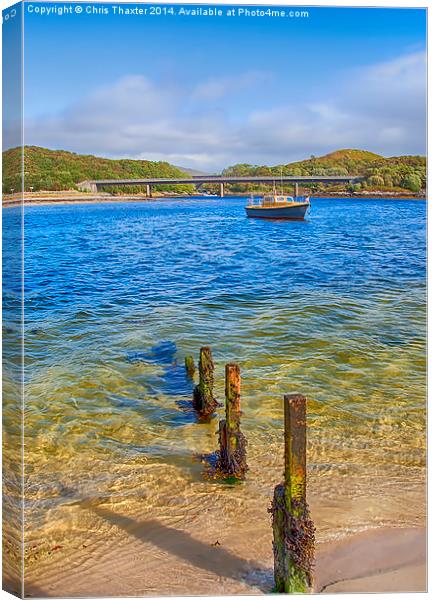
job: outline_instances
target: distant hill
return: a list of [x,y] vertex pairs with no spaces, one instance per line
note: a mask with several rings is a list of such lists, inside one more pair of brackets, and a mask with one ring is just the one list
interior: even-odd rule
[[384,158],[381,155],[364,150],[354,149],[342,149],[326,154],[319,159],[324,162],[329,162],[350,160],[369,161],[373,161]]
[[[320,157],[311,156],[309,159],[275,166],[240,164],[229,167],[222,172],[227,175],[275,175],[277,179],[281,174],[297,176],[326,175],[356,175],[364,178],[363,183],[334,185],[325,189],[329,191],[346,192],[377,190],[396,192],[401,191],[410,191],[416,193],[426,188],[426,158],[421,156],[404,156],[387,158],[371,152],[355,149],[341,149]],[[179,178],[202,174],[198,171],[161,162],[124,159],[116,160],[32,146],[26,146],[25,151],[25,180],[26,190],[63,190],[76,189],[78,182],[90,179],[142,178],[147,177],[175,177]],[[18,190],[20,185],[21,155],[19,147],[3,152],[3,191],[7,194],[11,189]],[[233,184],[227,187],[228,192],[249,192],[268,188],[262,185]],[[194,188],[188,185],[180,186],[157,186],[163,191],[177,191],[192,192]],[[317,193],[324,189],[322,183],[305,186],[310,192]],[[140,188],[127,187],[129,192],[139,191]],[[211,184],[202,188],[215,191]],[[123,191],[119,188],[111,191]]]
[[[408,190],[414,192],[418,192],[426,187],[426,158],[422,156],[404,156],[387,158],[368,151],[353,149],[342,149],[325,155],[321,157],[312,156],[306,160],[286,164],[271,166],[263,166],[244,164],[235,165],[223,170],[226,175],[289,175],[298,176],[327,175],[355,175],[364,177],[365,181],[361,184],[350,184],[328,187],[328,190],[334,189],[338,190],[357,191],[370,189],[388,191]],[[319,191],[323,188],[323,184],[311,184],[310,188],[314,191]]]
[[180,166],[175,166],[187,175],[190,176],[201,176],[210,175],[210,173],[209,172],[205,172],[194,169],[184,167]]
[[[144,160],[131,160],[127,159],[115,160],[87,155],[82,155],[60,150],[53,150],[32,146],[26,146],[24,152],[25,183],[27,191],[31,186],[35,191],[42,190],[63,190],[74,189],[79,182],[89,179],[103,179],[157,177],[187,177],[186,172],[166,162],[156,162]],[[21,161],[21,153],[19,148],[14,148],[3,152],[3,191],[7,193],[12,189],[18,190],[20,185]]]

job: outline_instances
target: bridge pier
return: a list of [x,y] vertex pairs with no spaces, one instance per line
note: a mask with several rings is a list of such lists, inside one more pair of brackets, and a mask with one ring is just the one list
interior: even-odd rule
[[81,191],[96,193],[98,192],[97,184],[95,182],[89,181],[84,181],[82,182],[77,184],[78,189]]
[[220,196],[223,197],[224,197],[224,184],[222,181],[220,184]]
[[297,197],[299,192],[298,187],[298,182],[295,182],[294,187],[294,194],[295,198]]
[[150,198],[151,196],[152,198],[152,188],[150,184],[146,184],[146,196]]

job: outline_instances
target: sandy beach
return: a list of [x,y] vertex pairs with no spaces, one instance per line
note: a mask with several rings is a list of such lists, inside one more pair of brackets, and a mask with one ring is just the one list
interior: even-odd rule
[[329,593],[348,592],[352,593],[361,592],[419,592],[426,591],[426,532],[423,528],[397,529],[386,528],[364,532],[353,536],[343,541],[325,544],[318,552],[316,574],[315,591]]
[[[194,497],[169,497],[155,490],[154,506],[147,500],[146,493],[134,500],[101,498],[79,502],[68,507],[69,531],[53,523],[53,535],[34,540],[25,576],[25,595],[30,597],[143,596],[228,595],[261,595],[271,593],[273,586],[272,528],[268,509],[269,497],[251,503],[247,497],[253,486],[215,486],[213,495],[206,494],[205,483]],[[358,498],[351,502],[342,489],[341,497],[327,498],[322,493],[310,497],[311,512],[316,528],[316,552],[314,575],[314,593],[364,592],[420,592],[426,590],[426,537],[422,488],[417,487],[408,497],[408,501],[419,508],[417,520],[413,513],[408,521],[398,505],[388,507],[387,519],[381,518],[380,498]],[[371,526],[371,514],[377,514],[377,527]],[[363,528],[362,523],[370,520],[370,528]],[[418,520],[419,526],[404,524]],[[49,541],[49,552],[43,550]],[[155,472],[155,486],[159,480]]]
[[[122,540],[114,544],[107,544],[104,551],[82,551],[76,555],[73,562],[63,564],[59,550],[58,559],[36,577],[28,577],[25,593],[28,597],[47,596],[52,597],[111,596],[202,595],[215,595],[230,594],[257,595],[271,592],[273,583],[271,552],[266,560],[253,560],[245,547],[244,557],[234,553],[224,542],[209,544],[180,530],[164,526],[156,520],[138,524],[129,519],[115,516],[108,511],[98,510],[100,517],[111,521],[121,534]],[[382,528],[352,535],[342,540],[319,545],[316,558],[314,593],[369,592],[426,592],[426,536],[423,528]]]

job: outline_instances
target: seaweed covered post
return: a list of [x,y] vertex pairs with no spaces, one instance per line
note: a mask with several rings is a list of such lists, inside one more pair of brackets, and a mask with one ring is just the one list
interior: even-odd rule
[[310,518],[306,497],[306,400],[304,396],[298,394],[284,395],[285,445],[285,459],[284,482],[276,486],[271,510],[273,517],[273,536],[275,592],[286,593],[299,593],[308,592],[312,585],[312,570],[314,554],[314,526]]
[[203,347],[200,349],[199,368],[199,383],[194,389],[193,400],[194,408],[202,417],[206,417],[212,414],[218,404],[213,395],[214,379],[214,365],[211,351],[209,347]]
[[194,376],[195,372],[195,367],[194,358],[189,355],[185,357],[185,368],[188,378],[192,380]]
[[240,373],[240,367],[236,364],[227,364],[225,368],[225,397],[226,421],[227,438],[226,445],[229,454],[234,454],[238,446],[238,435],[240,432]]
[[246,461],[246,440],[240,429],[240,369],[238,364],[227,364],[225,370],[225,403],[226,419],[221,421],[219,425],[219,455],[217,463],[217,471],[223,476],[233,477],[237,479],[243,479],[248,468]]

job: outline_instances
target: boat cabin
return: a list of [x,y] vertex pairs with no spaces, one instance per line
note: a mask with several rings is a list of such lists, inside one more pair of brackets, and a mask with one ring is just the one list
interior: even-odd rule
[[294,198],[291,196],[278,196],[275,194],[265,194],[261,203],[262,206],[274,206],[280,204],[288,204],[293,202]]
[[272,194],[267,194],[263,196],[262,205],[263,206],[269,206],[279,204],[283,204],[290,203],[294,201],[293,197],[289,196],[276,195]]

